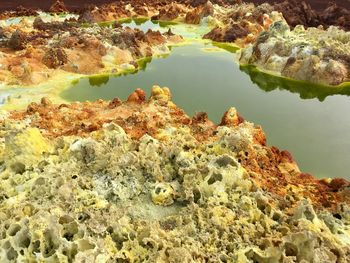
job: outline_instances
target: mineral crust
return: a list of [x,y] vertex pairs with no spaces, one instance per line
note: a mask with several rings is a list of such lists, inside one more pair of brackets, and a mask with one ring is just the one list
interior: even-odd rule
[[[97,27],[96,23],[105,24],[132,18],[138,18],[206,26],[208,30],[202,37],[218,42],[230,42],[241,48],[241,64],[251,64],[266,72],[276,75],[330,86],[348,82],[350,78],[349,39],[350,11],[332,2],[324,11],[316,11],[304,0],[285,1],[278,3],[265,3],[258,5],[236,1],[181,0],[168,2],[161,0],[144,1],[138,0],[127,0],[103,4],[98,6],[90,5],[75,10],[76,17],[60,21],[44,22],[38,13],[20,8],[16,11],[4,12],[0,18],[31,15],[36,16],[33,24],[29,23],[25,19],[18,25],[4,26],[0,27],[0,81],[9,84],[31,85],[45,82],[58,72],[56,69],[79,74],[90,74],[114,72],[119,70],[118,65],[122,64],[135,65],[135,60],[149,56],[170,52],[166,46],[181,41],[179,36],[152,34],[147,35],[158,38],[156,46],[154,41],[145,41],[144,33],[137,30],[123,30],[117,22],[114,29]],[[55,2],[49,11],[56,13],[68,11],[61,0]]]
[[217,7],[213,17],[217,20],[217,25],[209,32],[202,37],[220,42],[232,42],[242,47],[240,63],[244,65],[249,64],[255,65],[260,69],[273,74],[324,85],[337,85],[350,80],[350,52],[349,39],[350,11],[333,4],[321,13],[316,12],[304,1],[294,0],[272,5],[268,4],[263,4],[256,6],[252,4],[243,4],[231,6]]
[[310,175],[301,173],[289,153],[267,145],[262,128],[243,119],[234,108],[227,109],[219,126],[210,121],[205,113],[198,113],[192,119],[172,102],[169,88],[154,87],[149,100],[140,88],[130,95],[127,101],[115,100],[55,105],[44,97],[40,104],[31,103],[26,110],[7,113],[0,116],[0,262],[260,262],[350,262],[350,183],[342,179],[317,180]]
[[241,64],[253,64],[265,70],[290,78],[328,85],[337,85],[350,80],[350,32],[346,32],[336,27],[331,27],[326,30],[319,28],[311,28],[305,29],[302,25],[296,26],[292,31],[285,21],[276,21],[265,31],[260,34],[255,43],[242,50],[240,60]]
[[145,32],[127,27],[121,27],[117,24],[110,27],[106,27],[95,24],[85,25],[81,22],[74,20],[44,22],[41,17],[37,17],[31,22],[23,21],[18,25],[7,26],[1,29],[3,37],[0,43],[0,82],[11,85],[31,85],[45,82],[54,76],[67,72],[78,74],[92,74],[117,72],[126,69],[134,70],[138,60],[148,57],[167,54],[170,52],[168,46],[176,44],[182,41],[182,37],[172,34],[149,30]]

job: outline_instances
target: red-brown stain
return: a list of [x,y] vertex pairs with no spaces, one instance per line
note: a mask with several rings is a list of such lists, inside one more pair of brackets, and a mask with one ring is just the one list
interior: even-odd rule
[[[10,112],[10,118],[16,120],[22,120],[35,114],[39,118],[33,118],[32,125],[42,130],[43,135],[50,137],[68,136],[72,135],[85,136],[94,131],[100,130],[105,123],[115,123],[122,127],[131,138],[138,139],[147,134],[155,137],[159,130],[169,125],[176,127],[188,126],[199,143],[216,139],[216,130],[218,126],[209,120],[207,114],[203,112],[197,113],[193,118],[189,118],[184,111],[168,101],[156,100],[152,97],[145,101],[144,92],[138,88],[125,103],[117,98],[111,101],[102,101],[54,105],[47,99],[42,99],[41,104],[31,103],[26,110]],[[286,208],[293,208],[301,198],[309,198],[317,209],[326,208],[330,210],[335,210],[340,202],[350,203],[350,197],[343,194],[343,190],[350,186],[349,182],[344,179],[338,178],[331,180],[318,180],[309,174],[300,172],[291,154],[287,151],[280,151],[277,147],[266,147],[266,137],[260,125],[252,128],[254,140],[252,145],[248,145],[237,154],[237,159],[250,175],[252,180],[262,189],[269,192],[274,196],[278,206]],[[239,122],[228,122],[229,126],[234,129],[245,123]],[[295,194],[294,201],[286,201],[285,196]]]

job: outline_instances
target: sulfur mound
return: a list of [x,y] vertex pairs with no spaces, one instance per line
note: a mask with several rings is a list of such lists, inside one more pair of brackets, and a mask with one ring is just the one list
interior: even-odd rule
[[302,174],[288,152],[266,146],[264,134],[261,128],[244,120],[233,107],[225,113],[220,124],[216,125],[209,121],[205,113],[198,113],[191,119],[172,102],[169,88],[153,87],[151,99],[146,100],[144,91],[138,89],[124,102],[118,100],[54,105],[47,99],[29,105],[26,111],[13,112],[0,118],[0,262],[3,262],[207,262],[350,262],[350,184],[343,179],[317,180],[306,174]]
[[254,44],[242,50],[240,61],[243,64],[254,64],[261,68],[290,78],[307,81],[320,84],[333,85],[337,85],[350,80],[350,57],[349,53],[350,47],[350,32],[346,32],[335,27],[331,27],[326,30],[315,28],[310,28],[306,29],[302,26],[297,26],[292,31],[284,21],[277,21],[270,26],[268,30],[262,32]]

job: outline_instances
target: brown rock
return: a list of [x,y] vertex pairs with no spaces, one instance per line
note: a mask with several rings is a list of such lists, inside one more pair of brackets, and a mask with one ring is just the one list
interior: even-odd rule
[[38,14],[36,10],[30,8],[26,8],[21,5],[17,7],[15,11],[15,16],[37,16]]
[[145,41],[150,44],[153,45],[157,45],[165,43],[166,41],[165,37],[158,31],[156,31],[148,30],[145,35]]
[[185,22],[191,24],[199,24],[202,18],[212,15],[213,15],[214,11],[214,9],[212,3],[209,1],[206,2],[206,3],[202,5],[197,7],[193,10],[187,13],[185,18]]
[[122,31],[117,33],[112,36],[112,40],[113,44],[117,46],[122,49],[127,49],[130,47],[134,47],[138,46],[137,43],[135,35],[133,32]]
[[[238,4],[242,3],[242,0],[211,0],[212,3],[217,4],[221,6],[226,6],[231,5]],[[208,1],[206,0],[189,0],[188,2],[191,6],[196,7],[197,7],[206,3]]]
[[222,117],[220,125],[225,126],[235,126],[239,125],[239,124],[244,122],[244,118],[239,115],[235,108],[230,108],[230,109],[226,111]]
[[68,10],[65,5],[63,1],[59,0],[56,0],[49,9],[50,12],[55,13],[61,13],[68,12]]
[[340,27],[349,32],[350,28],[350,11],[345,8],[339,6],[335,3],[330,3],[330,4],[320,15],[323,24],[328,25],[335,25]]
[[61,48],[50,48],[45,54],[42,61],[47,67],[52,68],[57,68],[67,63],[68,61],[66,52]]
[[58,30],[65,31],[71,31],[73,27],[78,27],[78,23],[75,21],[74,20],[70,21],[58,22],[59,21],[48,22],[44,22],[40,17],[36,17],[33,23],[33,27],[38,30],[45,31],[60,31]]
[[302,0],[289,0],[274,5],[275,10],[282,13],[288,24],[293,27],[297,25],[303,25],[307,27],[317,27],[320,23],[320,19],[316,11],[314,11],[308,3]]
[[334,192],[336,192],[340,190],[345,187],[349,186],[350,185],[349,182],[342,178],[334,178],[329,184],[329,185]]
[[118,98],[114,98],[113,100],[109,102],[108,107],[110,109],[116,108],[118,106],[123,102]]
[[223,28],[217,27],[215,28],[208,33],[203,36],[204,39],[209,39],[214,41],[221,42],[223,40],[224,30]]
[[154,16],[150,19],[154,20],[171,21],[177,18],[179,15],[181,11],[181,9],[179,5],[175,3],[171,3],[170,5],[165,6],[159,10],[159,14],[155,16]]
[[148,12],[147,7],[143,6],[136,5],[134,8],[134,12],[138,15],[142,16],[146,16],[146,17],[148,16]]
[[46,106],[51,106],[52,104],[51,100],[47,97],[43,97],[41,100],[41,105]]
[[14,50],[21,50],[25,49],[26,45],[27,45],[28,41],[27,37],[25,33],[18,29],[12,34],[12,35],[9,41],[8,42],[8,47]]
[[219,42],[233,42],[237,39],[245,37],[249,34],[249,30],[246,29],[246,28],[239,24],[235,23],[234,23],[229,26],[230,27],[224,28],[218,28],[220,27],[215,28],[211,31],[205,35],[204,34],[203,38],[208,39]]
[[137,89],[129,96],[127,100],[128,102],[132,102],[141,103],[145,101],[146,97],[145,92],[141,89],[137,88],[139,89]]
[[4,38],[5,36],[4,31],[2,27],[0,27],[0,38]]
[[249,33],[250,32],[239,24],[232,24],[226,31],[224,35],[224,42],[232,42],[239,38],[242,38],[248,35]]

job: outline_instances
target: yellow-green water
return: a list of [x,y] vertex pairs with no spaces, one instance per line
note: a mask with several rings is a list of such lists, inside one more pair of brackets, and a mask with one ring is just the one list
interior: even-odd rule
[[72,101],[80,101],[101,99],[110,99],[117,97],[125,99],[135,88],[142,88],[149,93],[152,85],[168,86],[172,90],[174,102],[189,114],[193,114],[197,111],[206,111],[211,119],[218,122],[221,116],[229,107],[234,106],[246,119],[262,126],[268,137],[268,143],[290,151],[298,162],[302,171],[309,172],[318,177],[344,177],[350,179],[350,141],[348,137],[350,133],[350,87],[330,88],[274,77],[258,71],[253,67],[241,67],[234,62],[233,54],[223,49],[219,52],[206,52],[214,46],[196,43],[192,45],[174,48],[171,54],[167,58],[149,59],[140,71],[135,74],[128,74],[117,77],[107,76],[82,79],[76,84],[61,94],[62,98]]

